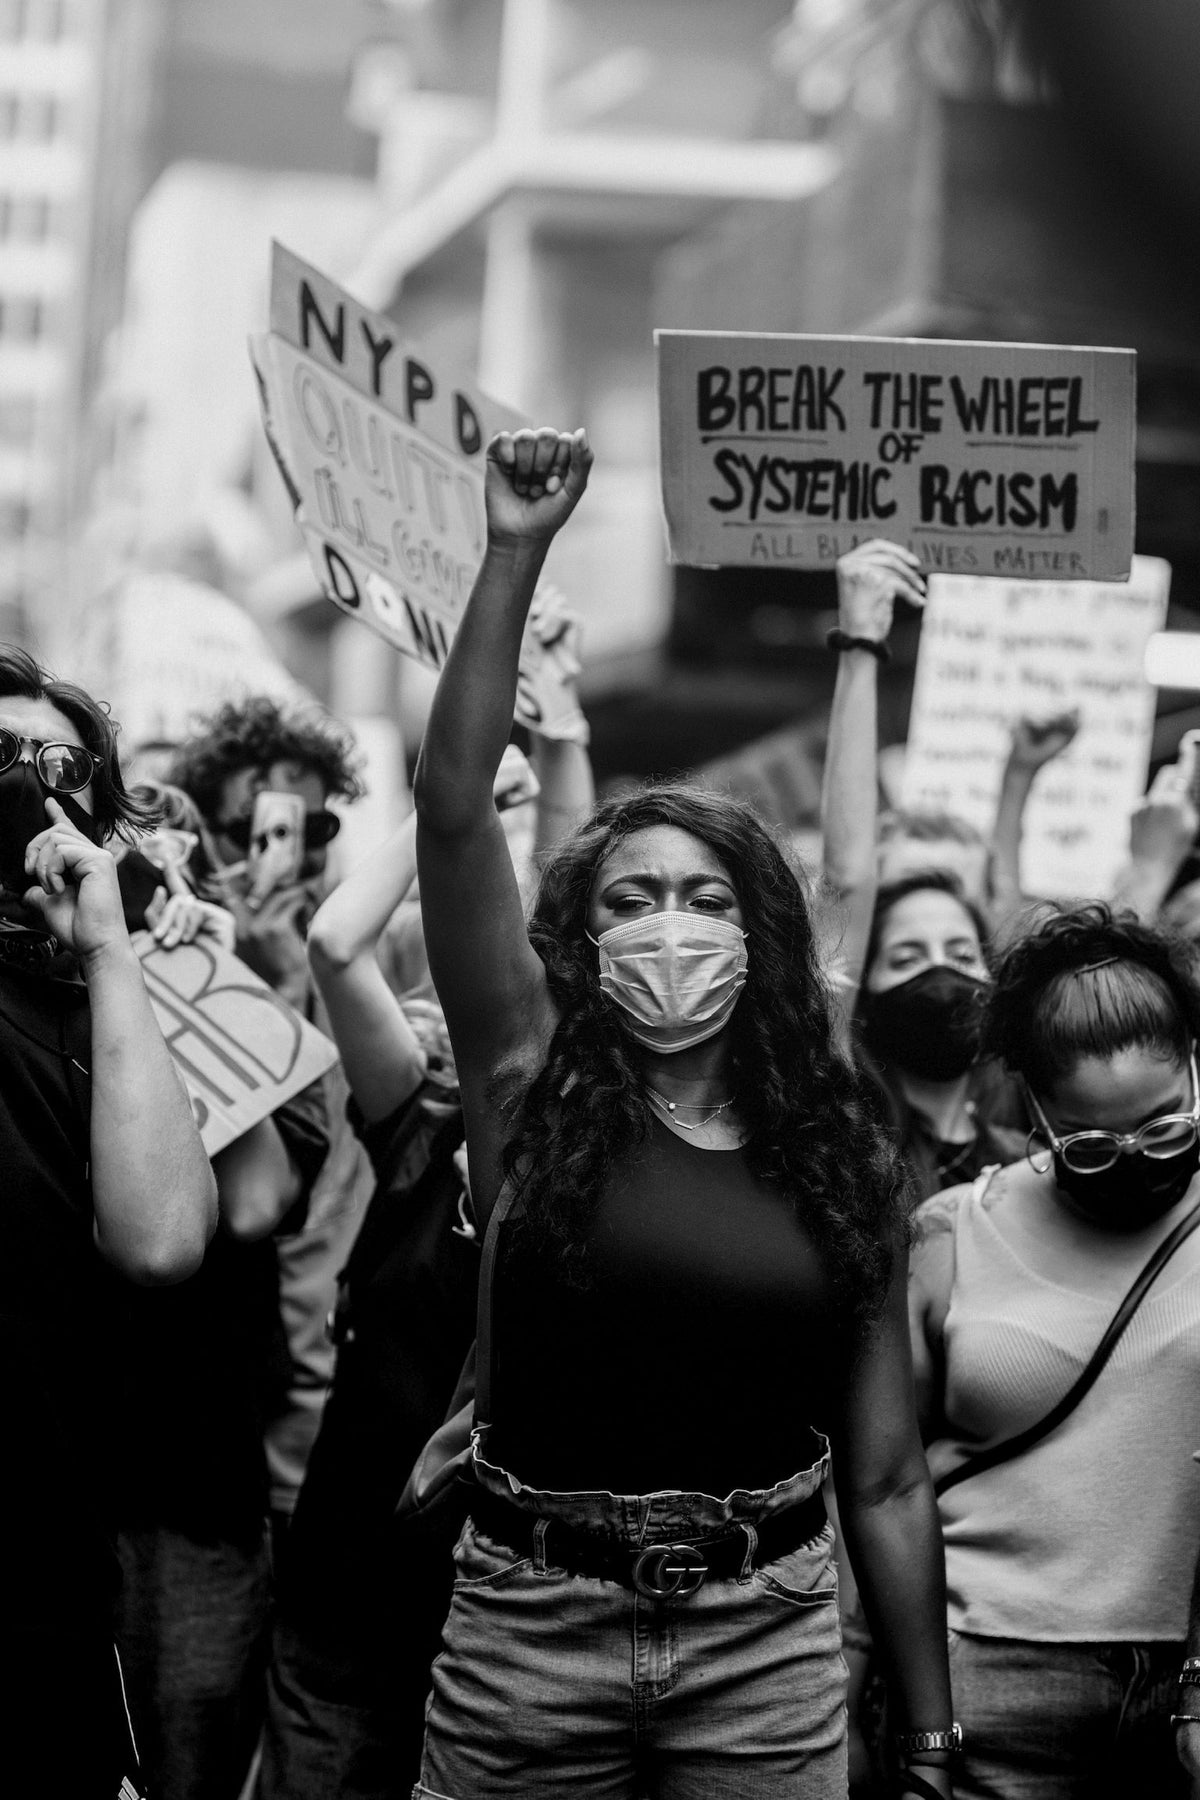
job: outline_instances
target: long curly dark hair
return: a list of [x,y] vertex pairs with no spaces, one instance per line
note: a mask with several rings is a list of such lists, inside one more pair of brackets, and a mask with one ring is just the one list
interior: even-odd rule
[[1056,1080],[1086,1056],[1105,1059],[1134,1046],[1168,1061],[1186,1062],[1190,1046],[1200,1035],[1200,967],[1195,949],[1185,939],[1139,922],[1133,914],[1117,914],[1099,902],[1057,908],[1007,950],[999,965],[984,1015],[983,1050],[1026,1079],[1035,1092],[1051,1090]]
[[523,1189],[519,1236],[555,1245],[567,1281],[585,1282],[581,1254],[587,1228],[615,1160],[647,1136],[652,1116],[636,1041],[599,985],[597,952],[585,933],[587,909],[597,872],[619,841],[646,827],[675,826],[705,843],[722,861],[738,895],[748,936],[749,963],[745,987],[730,1022],[733,1094],[748,1132],[747,1161],[755,1175],[778,1183],[828,1257],[848,1344],[856,1343],[882,1302],[897,1236],[906,1230],[907,1205],[894,1151],[864,1103],[860,1080],[835,1041],[828,993],[818,962],[810,910],[799,879],[769,833],[749,808],[724,795],[681,784],[661,784],[607,803],[550,858],[543,870],[529,926],[530,940],[545,966],[549,990],[561,1013],[544,1066],[517,1101],[504,1155],[505,1173]]

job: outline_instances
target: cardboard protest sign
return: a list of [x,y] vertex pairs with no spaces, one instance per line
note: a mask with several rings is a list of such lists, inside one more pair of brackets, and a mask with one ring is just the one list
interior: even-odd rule
[[1048,584],[934,576],[930,581],[918,658],[903,791],[903,806],[951,811],[990,834],[1012,726],[1023,713],[1039,718],[1078,707],[1082,724],[1072,745],[1038,774],[1027,809],[1022,849],[1022,886],[1029,893],[1050,898],[1105,896],[1128,853],[1129,813],[1145,789],[1156,698],[1142,674],[1145,645],[1166,617],[1171,567],[1160,559],[1137,556],[1128,584]]
[[[326,596],[404,652],[437,669],[445,661],[485,548],[484,484],[486,445],[497,431],[517,429],[528,422],[419,349],[398,339],[394,323],[370,310],[276,243],[273,247],[270,335],[253,341],[252,349],[267,433],[287,484],[318,581]],[[530,627],[522,649],[516,715],[521,722],[551,737],[577,737],[583,722],[567,680],[577,668],[573,620],[547,646]]]
[[657,331],[662,488],[672,562],[687,564],[812,569],[828,567],[857,544],[878,536],[898,541],[920,556],[927,571],[1061,580],[1126,578],[1132,553],[1135,353],[1123,350],[979,342]]
[[328,1070],[338,1059],[336,1047],[276,994],[238,958],[206,937],[165,951],[147,932],[138,932],[133,939],[155,1015],[187,1088],[204,1147],[211,1157]]

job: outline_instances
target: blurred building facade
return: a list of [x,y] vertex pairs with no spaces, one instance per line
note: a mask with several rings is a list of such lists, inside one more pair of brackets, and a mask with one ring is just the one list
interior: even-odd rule
[[3,0],[0,4],[0,635],[41,642],[64,592],[68,533],[87,484],[87,417],[108,333],[120,315],[124,296],[124,247],[130,216],[141,191],[141,153],[152,85],[157,18],[155,0]]
[[[38,519],[48,557],[73,538],[76,601],[89,608],[122,567],[163,567],[222,586],[255,616],[295,675],[340,711],[381,720],[401,709],[413,748],[430,683],[317,598],[259,428],[243,338],[265,321],[268,241],[273,234],[395,318],[401,330],[539,419],[587,423],[598,457],[590,499],[557,548],[556,578],[586,619],[588,705],[601,774],[657,771],[719,759],[728,778],[763,790],[797,745],[808,770],[778,793],[782,816],[811,816],[833,665],[822,641],[834,601],[830,577],[666,569],[659,513],[653,327],[892,333],[1135,345],[1140,357],[1139,548],[1172,560],[1178,619],[1200,608],[1200,304],[1133,198],[1095,174],[1005,0],[452,0],[0,0],[0,125],[8,92],[46,93],[50,70],[74,100],[52,116],[77,133],[69,158],[15,156],[0,135],[0,178],[20,167],[74,168],[70,249],[49,240],[53,206],[14,211],[21,232],[47,230],[45,246],[0,233],[0,504],[9,523]],[[886,689],[885,738],[904,736],[916,627],[908,623]],[[14,342],[8,328],[69,319],[61,345]],[[32,592],[26,547],[20,573],[0,593]],[[760,770],[743,746],[764,736]]]

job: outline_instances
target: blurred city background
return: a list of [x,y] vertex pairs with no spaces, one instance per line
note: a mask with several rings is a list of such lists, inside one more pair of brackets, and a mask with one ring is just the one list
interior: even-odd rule
[[[270,238],[276,237],[537,421],[587,425],[598,457],[593,490],[563,543],[557,574],[586,625],[584,693],[600,780],[704,765],[791,827],[813,824],[833,659],[823,644],[834,606],[831,576],[668,569],[659,512],[653,338],[654,327],[887,334],[1132,346],[1139,352],[1138,549],[1172,562],[1172,627],[1200,626],[1200,306],[1194,4],[1016,6],[973,0],[0,0],[0,639],[20,641],[108,697],[132,744],[174,739],[227,676],[313,695],[355,724],[370,755],[378,805],[394,802],[419,738],[432,678],[320,599],[260,427],[245,338],[266,325]],[[883,687],[882,741],[904,739],[917,627],[908,621]],[[1181,728],[1200,724],[1194,695],[1163,693],[1154,760],[1172,754]]]

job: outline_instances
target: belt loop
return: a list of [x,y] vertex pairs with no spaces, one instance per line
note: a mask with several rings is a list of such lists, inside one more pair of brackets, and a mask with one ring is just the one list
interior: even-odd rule
[[546,1516],[540,1516],[535,1522],[532,1539],[532,1557],[534,1573],[540,1575],[545,1573],[547,1564],[545,1541],[551,1519]]
[[742,1562],[738,1577],[740,1582],[749,1579],[754,1567],[754,1561],[758,1545],[758,1535],[754,1525],[747,1522],[739,1522],[739,1527],[745,1534],[747,1541],[746,1552]]

